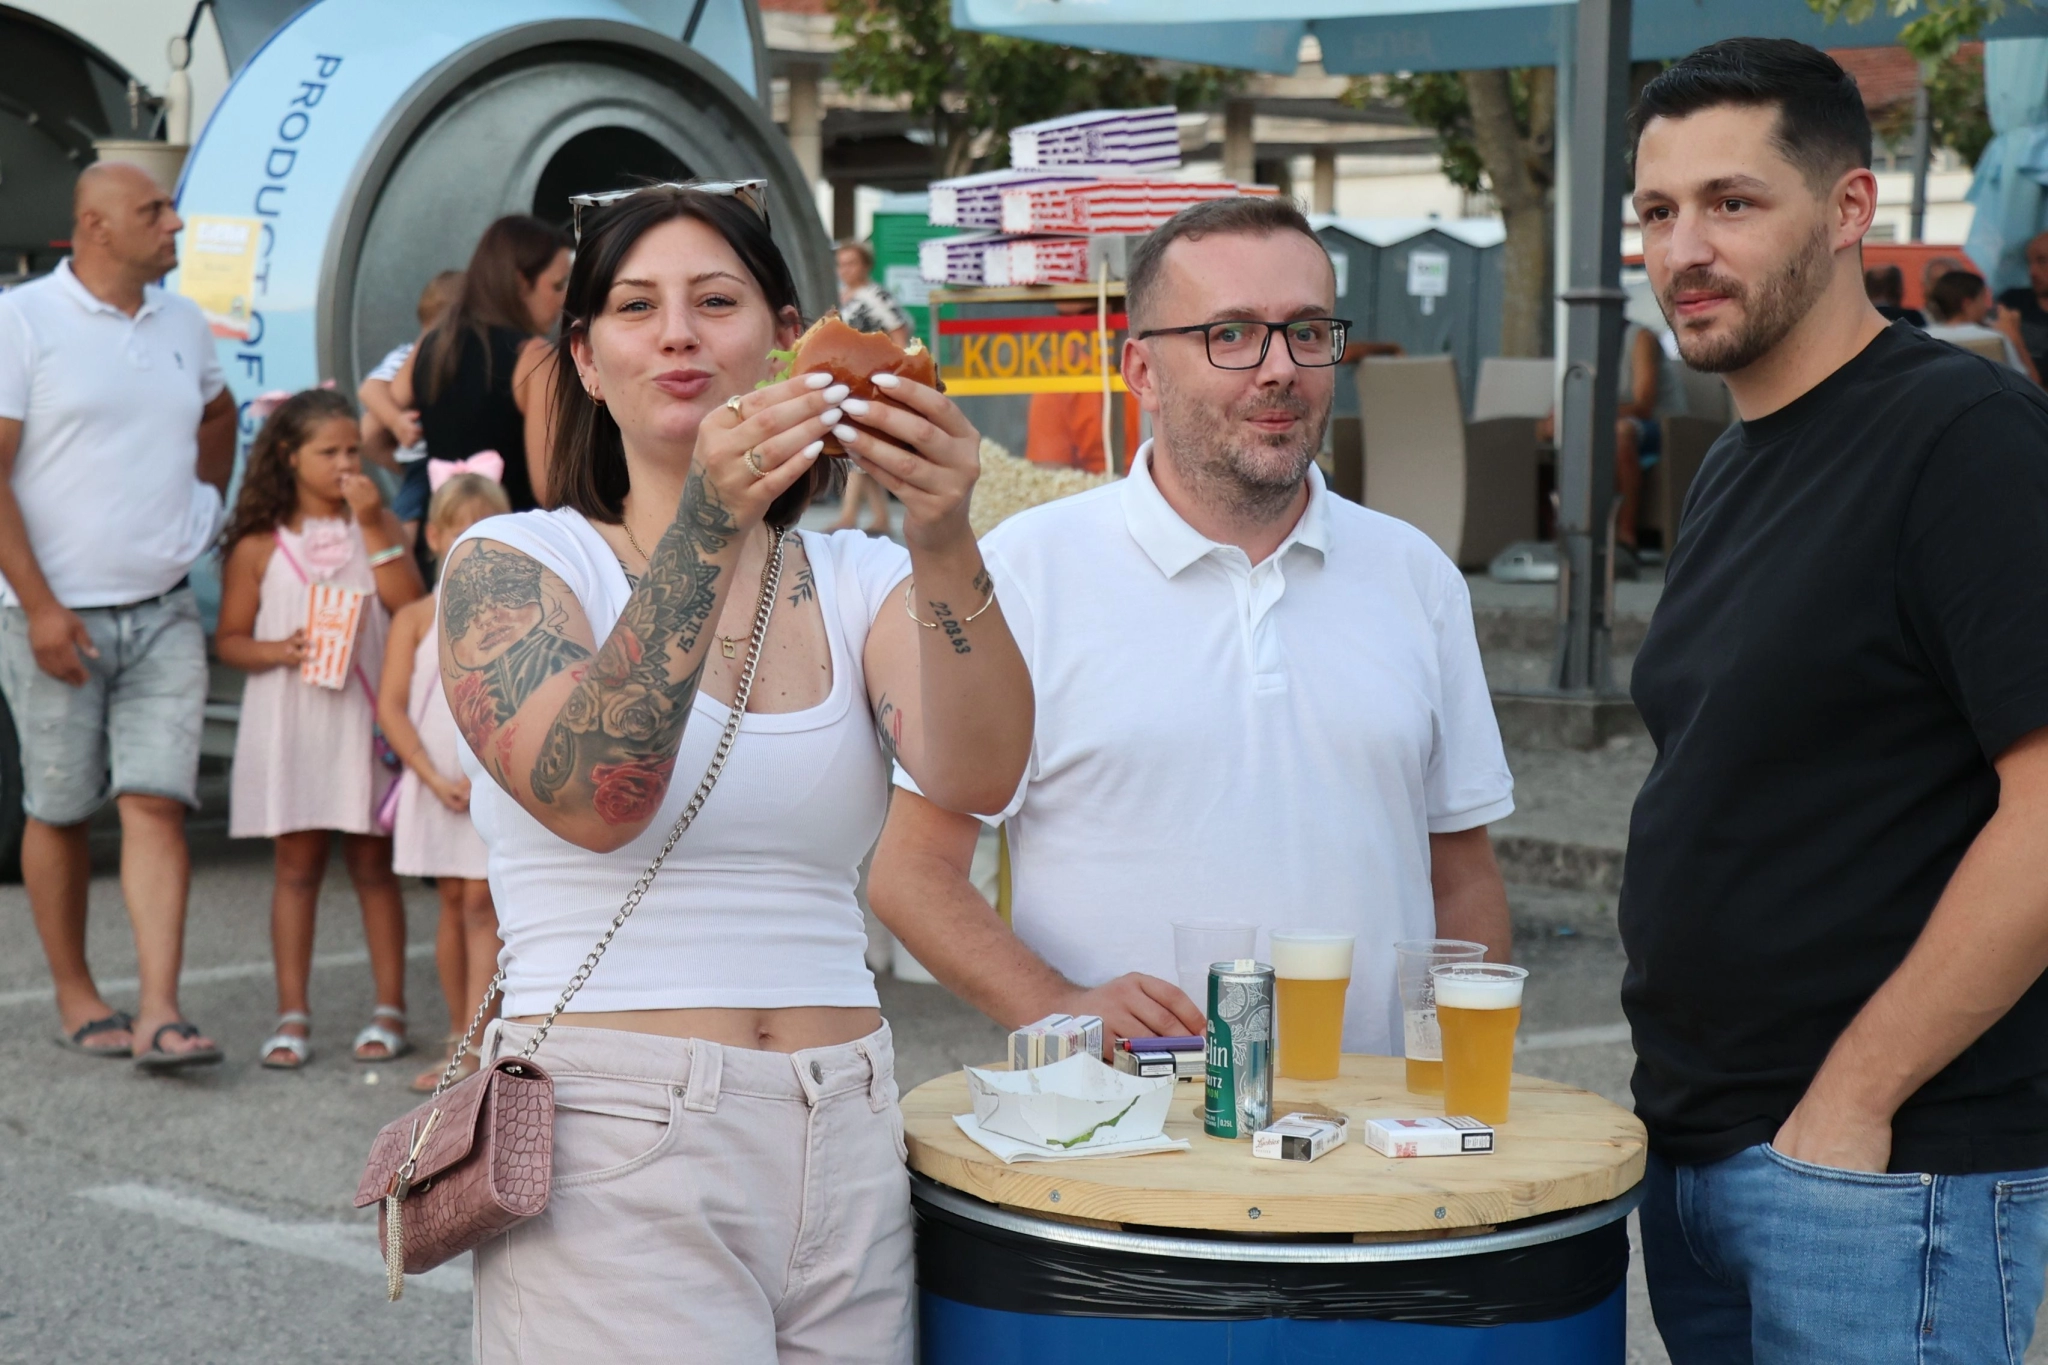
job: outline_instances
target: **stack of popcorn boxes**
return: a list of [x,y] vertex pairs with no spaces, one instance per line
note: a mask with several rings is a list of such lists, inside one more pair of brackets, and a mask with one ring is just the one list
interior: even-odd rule
[[920,272],[926,281],[937,285],[990,287],[1087,283],[1104,255],[1099,249],[1091,255],[1091,239],[1149,232],[1189,205],[1209,199],[1278,193],[1271,186],[1241,186],[1229,181],[1177,181],[1158,176],[1180,166],[1175,109],[1164,106],[1149,109],[1092,111],[1019,127],[1010,134],[1012,168],[939,181],[931,185],[930,222],[965,230],[960,235],[927,240],[920,247]]

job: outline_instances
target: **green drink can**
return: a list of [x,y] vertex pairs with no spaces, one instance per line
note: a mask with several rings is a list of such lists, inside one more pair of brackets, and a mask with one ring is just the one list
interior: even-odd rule
[[1208,983],[1204,1128],[1209,1136],[1227,1139],[1249,1139],[1271,1119],[1274,1050],[1275,980],[1273,967],[1247,959],[1212,964]]

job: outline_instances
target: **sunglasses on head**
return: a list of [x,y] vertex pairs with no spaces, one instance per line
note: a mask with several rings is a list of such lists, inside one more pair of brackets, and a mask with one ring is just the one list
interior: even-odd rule
[[608,207],[631,197],[648,191],[686,189],[717,196],[734,198],[754,212],[766,227],[769,221],[766,179],[699,181],[670,182],[571,196],[573,237],[580,245],[581,221],[584,210]]

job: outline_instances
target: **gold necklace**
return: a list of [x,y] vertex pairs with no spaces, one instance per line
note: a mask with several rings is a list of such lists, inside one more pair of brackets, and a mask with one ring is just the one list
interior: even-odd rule
[[[714,632],[715,639],[719,642],[723,657],[727,659],[737,659],[738,638]],[[651,565],[651,557],[640,545],[630,526],[629,522],[622,513],[621,526],[634,550]]]

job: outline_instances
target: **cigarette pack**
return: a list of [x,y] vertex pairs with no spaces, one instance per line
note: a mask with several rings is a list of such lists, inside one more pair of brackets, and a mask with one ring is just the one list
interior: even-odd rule
[[1121,1045],[1115,1054],[1114,1064],[1118,1070],[1142,1077],[1178,1077],[1177,1057],[1171,1052],[1146,1049],[1133,1049]]
[[1100,1017],[1055,1014],[1013,1031],[1009,1039],[1009,1059],[1011,1071],[1020,1071],[1047,1065],[1078,1055],[1086,1054],[1100,1058],[1102,1029]]
[[1390,1158],[1492,1153],[1496,1135],[1492,1128],[1470,1117],[1459,1116],[1427,1117],[1409,1118],[1379,1118],[1367,1120],[1364,1129],[1365,1142],[1374,1150]]
[[308,683],[332,689],[341,689],[347,680],[358,628],[367,594],[328,583],[316,582],[309,585],[305,637],[306,650],[301,666],[302,679]]
[[1341,1116],[1296,1112],[1282,1117],[1253,1135],[1252,1155],[1256,1158],[1311,1162],[1345,1143],[1348,1132],[1348,1120]]

